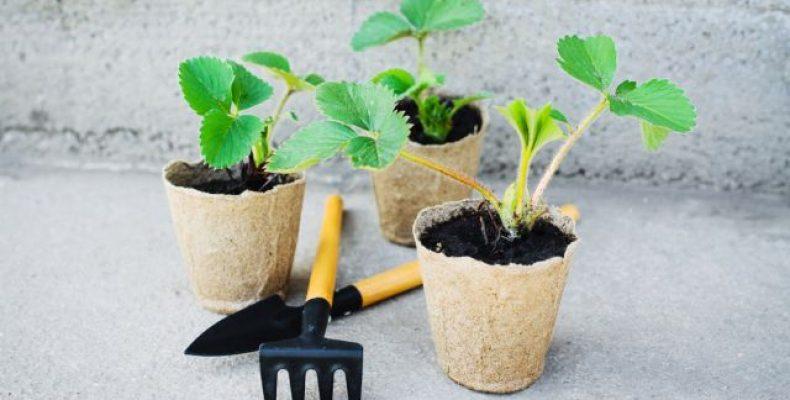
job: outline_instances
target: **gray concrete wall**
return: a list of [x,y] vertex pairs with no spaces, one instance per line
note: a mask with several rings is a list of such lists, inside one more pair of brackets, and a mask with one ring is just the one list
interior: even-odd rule
[[[684,86],[699,108],[699,123],[695,133],[671,138],[660,154],[643,152],[636,122],[607,116],[576,147],[560,173],[578,178],[790,193],[790,63],[790,6],[786,0],[726,0],[684,1],[676,0],[522,1],[485,1],[489,17],[480,25],[456,34],[444,34],[428,42],[430,66],[447,73],[451,92],[486,90],[496,93],[493,105],[521,95],[533,104],[550,100],[576,119],[595,102],[594,93],[564,75],[554,64],[554,41],[564,33],[606,33],[616,38],[620,56],[619,78],[669,77]],[[413,43],[404,42],[356,55],[347,45],[356,27],[374,10],[397,10],[397,1],[234,0],[230,1],[164,0],[4,0],[0,4],[0,157],[3,163],[25,162],[96,167],[155,169],[172,157],[197,158],[197,119],[181,100],[176,77],[177,64],[184,58],[206,53],[235,58],[251,50],[270,49],[287,54],[298,71],[317,71],[332,79],[361,80],[388,66],[413,67]],[[490,178],[511,177],[516,158],[516,139],[499,116],[493,114],[482,170]],[[315,115],[306,96],[292,104],[305,122]],[[347,180],[361,175],[344,170],[336,175]],[[296,127],[292,123],[279,130],[285,135]],[[318,172],[328,178],[329,167]],[[538,162],[545,164],[547,153]]]

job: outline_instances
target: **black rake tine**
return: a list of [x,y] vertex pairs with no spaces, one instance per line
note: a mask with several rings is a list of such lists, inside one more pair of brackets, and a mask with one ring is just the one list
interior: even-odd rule
[[346,369],[345,368],[347,390],[348,392],[348,400],[361,400],[362,382],[362,378],[363,374],[362,365],[361,365]]
[[277,380],[278,370],[271,371],[269,368],[265,368],[269,371],[265,371],[261,367],[261,377],[264,396],[265,400],[277,400]]
[[320,371],[316,370],[316,374],[318,383],[319,395],[320,400],[329,400],[333,399],[334,370],[332,369]]
[[292,400],[304,400],[305,396],[305,390],[306,370],[298,366],[294,366],[288,369],[288,373],[289,377]]

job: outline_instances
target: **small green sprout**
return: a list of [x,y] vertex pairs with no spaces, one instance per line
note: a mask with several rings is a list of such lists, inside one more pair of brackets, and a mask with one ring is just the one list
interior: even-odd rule
[[263,119],[242,112],[262,103],[272,96],[274,88],[241,65],[233,61],[206,56],[195,57],[182,62],[179,67],[179,82],[184,98],[190,107],[203,118],[200,133],[200,147],[206,163],[217,169],[227,168],[250,158],[255,169],[262,169],[273,152],[271,138],[287,100],[295,92],[311,90],[324,81],[318,74],[311,74],[301,77],[292,73],[287,59],[279,54],[268,52],[258,52],[243,56],[244,60],[264,67],[276,77],[285,82],[286,91],[272,115]]
[[402,38],[414,38],[418,44],[416,77],[404,69],[395,68],[384,71],[375,76],[371,81],[390,88],[398,96],[412,99],[417,105],[418,115],[424,134],[435,143],[444,143],[452,128],[452,117],[465,106],[476,101],[490,97],[487,93],[479,93],[472,96],[455,99],[444,99],[430,92],[444,84],[444,76],[433,72],[425,65],[425,42],[429,35],[441,31],[456,30],[480,22],[486,13],[478,0],[403,0],[400,7],[401,15],[389,12],[378,12],[369,17],[352,38],[352,48],[356,51],[361,51],[371,47],[383,45]]
[[[695,125],[696,111],[682,90],[667,80],[653,79],[641,84],[626,80],[611,90],[617,63],[614,41],[606,36],[581,37],[568,35],[558,41],[558,65],[571,76],[600,92],[600,100],[580,122],[572,125],[566,116],[548,104],[538,109],[530,108],[522,98],[497,108],[518,134],[521,145],[520,160],[516,180],[506,190],[501,200],[489,189],[475,179],[430,160],[408,152],[404,148],[409,126],[403,113],[392,111],[398,96],[380,84],[326,83],[317,88],[316,100],[319,110],[329,120],[315,122],[300,130],[281,146],[268,167],[273,171],[290,172],[303,170],[338,153],[342,153],[349,157],[354,168],[384,169],[398,157],[438,172],[476,190],[498,214],[504,227],[513,236],[528,234],[534,224],[547,211],[543,195],[549,183],[570,150],[583,133],[608,109],[615,115],[636,117],[640,125],[645,146],[649,150],[656,150],[671,132],[690,132]],[[530,197],[527,183],[531,161],[540,150],[553,141],[562,142]]]
[[502,209],[500,213],[504,226],[516,226],[523,218],[528,218],[527,214],[523,188],[527,188],[527,182],[530,166],[533,158],[543,146],[553,141],[561,140],[567,138],[555,120],[567,121],[563,114],[552,108],[549,103],[538,109],[529,108],[524,99],[518,99],[503,107],[497,107],[498,112],[503,115],[519,136],[521,147],[520,161],[518,169],[517,180],[507,189],[502,202]]

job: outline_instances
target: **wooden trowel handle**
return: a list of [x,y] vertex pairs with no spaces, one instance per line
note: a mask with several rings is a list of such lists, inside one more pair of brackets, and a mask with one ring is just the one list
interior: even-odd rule
[[320,298],[325,299],[331,306],[333,299],[335,283],[340,250],[340,242],[342,223],[343,204],[342,199],[339,195],[332,195],[326,199],[323,220],[318,243],[316,256],[313,264],[306,296],[306,300]]

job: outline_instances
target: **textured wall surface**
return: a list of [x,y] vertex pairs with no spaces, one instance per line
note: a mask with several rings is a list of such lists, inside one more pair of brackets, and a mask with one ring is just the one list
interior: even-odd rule
[[[618,78],[646,79],[655,76],[668,77],[682,85],[697,105],[700,116],[695,133],[671,138],[658,155],[643,152],[636,122],[605,116],[573,151],[561,170],[562,175],[594,179],[790,193],[790,4],[785,0],[601,0],[523,1],[485,1],[488,17],[482,24],[460,32],[438,36],[428,43],[430,66],[448,74],[448,91],[459,92],[487,90],[497,94],[489,103],[500,104],[518,95],[535,104],[550,101],[576,119],[597,100],[591,91],[563,74],[554,64],[556,38],[567,33],[606,33],[617,39],[620,65]],[[287,54],[298,72],[318,71],[331,79],[360,80],[388,66],[413,67],[414,43],[406,41],[361,53],[353,53],[348,44],[356,27],[374,10],[397,10],[397,1],[234,0],[230,1],[166,0],[0,0],[0,160],[4,163],[38,163],[98,167],[157,169],[169,158],[196,158],[198,120],[181,100],[175,71],[181,59],[204,53],[236,58],[248,51],[270,49]],[[494,112],[482,171],[490,177],[511,177],[515,161],[517,139]],[[316,116],[306,95],[291,107],[307,121]],[[285,136],[297,126],[287,122],[278,132]],[[344,170],[336,175],[345,180],[361,175]],[[329,178],[326,166],[317,174]],[[260,106],[264,114],[270,103]],[[538,161],[545,164],[548,153]]]

